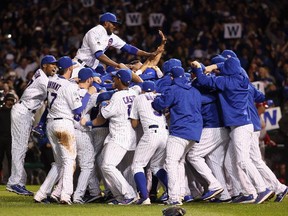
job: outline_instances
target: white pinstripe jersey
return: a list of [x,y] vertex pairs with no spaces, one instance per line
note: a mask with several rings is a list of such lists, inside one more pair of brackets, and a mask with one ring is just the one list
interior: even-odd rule
[[49,112],[47,117],[48,119],[53,118],[63,118],[73,120],[74,115],[72,111],[73,110],[82,106],[82,104],[79,93],[79,88],[77,84],[70,81],[62,77],[56,76],[54,76],[49,80],[47,88],[48,94],[48,103],[47,107]]
[[157,125],[161,128],[165,128],[167,124],[166,119],[164,115],[158,112],[153,109],[151,104],[156,96],[157,95],[152,92],[146,92],[146,93],[139,95],[134,99],[131,110],[130,118],[140,120],[143,128],[144,133],[148,128],[151,125]]
[[[100,93],[95,93],[91,95],[87,104],[86,108],[82,111],[81,116],[81,117],[85,117],[89,122],[90,120],[90,115],[88,114],[87,113],[95,106],[97,98],[99,94]],[[87,126],[82,126],[79,121],[74,121],[74,127],[79,130],[84,131],[91,131],[91,128]],[[82,99],[88,91],[87,89],[81,89],[80,87],[79,94],[81,99],[82,101]]]
[[94,54],[98,51],[102,51],[104,52],[111,46],[115,48],[120,49],[126,44],[121,38],[114,34],[108,35],[106,29],[101,25],[97,25],[86,33],[83,39],[81,47],[79,48],[75,57],[85,62],[86,65],[90,67],[95,68],[98,66],[99,62],[96,58]]
[[122,147],[127,150],[135,150],[136,146],[136,133],[132,126],[129,118],[130,114],[130,110],[132,105],[132,103],[137,94],[136,90],[130,89],[126,90],[122,90],[114,93],[108,105],[102,108],[101,112],[104,118],[109,119],[109,134],[106,138],[104,142],[105,144],[109,142],[113,142],[118,144]]
[[32,79],[28,84],[25,90],[20,99],[24,106],[32,110],[36,110],[41,107],[43,101],[46,99],[47,95],[47,86],[49,79],[43,71],[42,69],[38,69],[35,73]]

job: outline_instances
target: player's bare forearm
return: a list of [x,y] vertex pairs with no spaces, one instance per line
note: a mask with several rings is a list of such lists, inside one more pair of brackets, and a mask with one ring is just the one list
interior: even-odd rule
[[140,83],[143,82],[142,78],[136,74],[137,73],[132,72],[132,81],[136,83]]
[[89,121],[85,118],[81,118],[80,123],[83,126],[98,126],[103,125],[106,121],[106,120],[102,115],[98,115],[97,118],[93,119],[95,120]]
[[98,57],[98,60],[106,65],[108,65],[116,68],[117,69],[124,68],[128,69],[129,68],[125,65],[121,63],[120,64],[114,61],[104,54],[102,54],[102,55]]
[[100,114],[96,116],[98,117],[96,118],[92,121],[93,126],[99,126],[104,124],[107,120]]

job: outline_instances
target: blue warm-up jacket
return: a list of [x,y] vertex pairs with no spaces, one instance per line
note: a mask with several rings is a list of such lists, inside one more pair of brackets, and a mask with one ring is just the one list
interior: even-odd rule
[[226,60],[219,69],[220,69],[220,76],[207,76],[203,73],[202,68],[196,68],[195,72],[197,76],[197,80],[200,85],[207,87],[211,89],[216,89],[218,92],[219,101],[221,105],[224,126],[239,126],[248,124],[252,124],[248,107],[248,87],[250,82],[248,77],[243,74],[241,66],[240,61],[236,58],[231,57]]
[[193,140],[199,142],[201,136],[203,124],[202,120],[201,111],[201,95],[199,91],[191,85],[185,77],[174,78],[172,85],[167,88],[163,93],[155,98],[152,104],[153,108],[158,111],[161,111],[169,107],[170,115],[170,122],[169,133],[174,136],[182,138],[188,140]]

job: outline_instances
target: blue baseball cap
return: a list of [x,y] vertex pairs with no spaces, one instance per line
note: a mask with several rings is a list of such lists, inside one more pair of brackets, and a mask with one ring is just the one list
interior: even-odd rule
[[52,55],[47,55],[43,57],[41,61],[41,66],[45,64],[52,64],[57,63],[57,62],[56,58]]
[[231,50],[224,50],[221,54],[224,58],[228,58],[233,57],[237,58],[237,56],[235,52]]
[[97,74],[98,73],[102,75],[106,73],[104,66],[102,64],[98,64],[98,65],[95,70]]
[[100,16],[100,23],[106,22],[110,22],[116,24],[121,24],[117,19],[116,15],[112,13],[108,12],[105,13]]
[[144,81],[142,84],[142,90],[146,92],[150,92],[155,91],[155,83],[152,81]]
[[88,79],[93,77],[93,73],[94,73],[93,69],[89,68],[83,68],[79,71],[78,75],[79,81],[84,81]]
[[143,80],[150,80],[154,79],[153,80],[158,78],[157,75],[156,71],[152,68],[147,68],[143,73],[139,75],[142,79]]
[[130,84],[130,83],[132,79],[132,71],[129,69],[120,69],[120,70],[112,72],[111,74],[114,76],[118,77],[122,82],[126,84]]
[[115,67],[111,66],[107,66],[106,68],[106,72],[109,73],[114,72],[112,71],[116,71]]
[[65,56],[61,57],[58,61],[58,65],[59,69],[65,69],[70,67],[76,64],[76,62],[73,62],[71,58],[68,56]]
[[185,76],[185,72],[183,68],[179,66],[176,66],[172,68],[171,71],[171,76],[174,78],[180,78]]
[[183,67],[182,66],[182,64],[180,60],[175,58],[172,58],[164,62],[162,66],[162,70],[164,74],[165,75],[171,71],[172,67],[177,66]]

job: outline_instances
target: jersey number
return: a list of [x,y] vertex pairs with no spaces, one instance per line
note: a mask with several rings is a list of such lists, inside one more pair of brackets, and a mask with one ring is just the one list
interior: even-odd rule
[[130,116],[132,104],[129,104],[128,107],[128,119]]
[[50,93],[50,97],[52,97],[52,100],[48,100],[51,101],[49,107],[49,109],[51,109],[54,102],[57,97],[57,93]]

